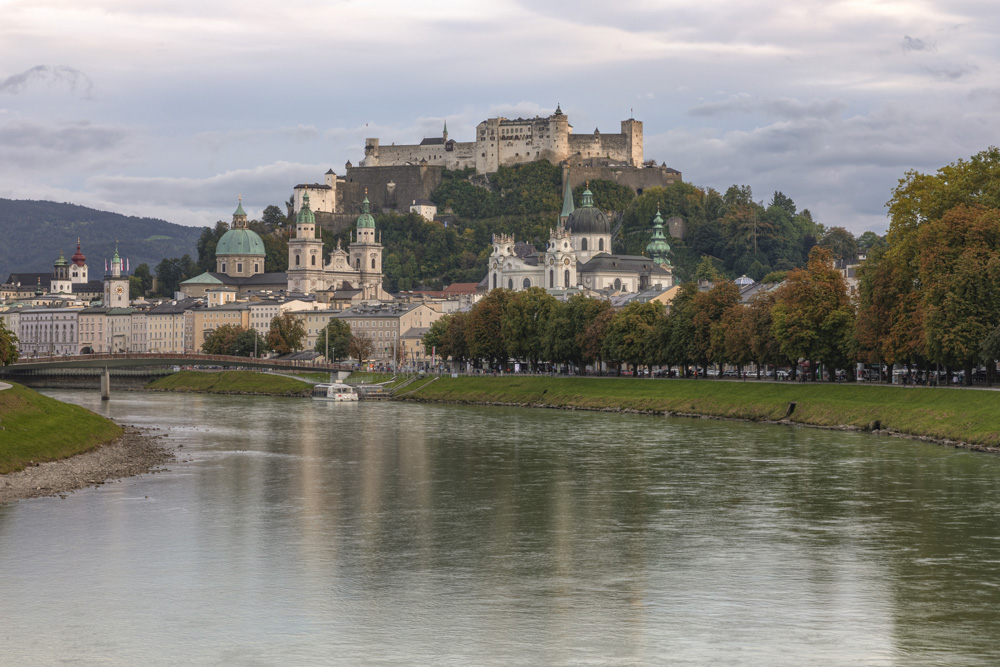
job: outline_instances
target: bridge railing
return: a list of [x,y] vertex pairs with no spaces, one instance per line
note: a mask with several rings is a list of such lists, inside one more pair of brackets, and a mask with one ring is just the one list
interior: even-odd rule
[[341,363],[318,363],[308,360],[286,360],[224,355],[213,355],[197,353],[184,354],[170,353],[116,353],[112,354],[98,354],[47,356],[21,358],[10,366],[48,364],[70,365],[76,362],[87,362],[91,366],[94,362],[113,361],[117,363],[132,361],[140,362],[162,361],[164,365],[214,365],[257,366],[275,368],[328,370],[353,370],[353,365]]

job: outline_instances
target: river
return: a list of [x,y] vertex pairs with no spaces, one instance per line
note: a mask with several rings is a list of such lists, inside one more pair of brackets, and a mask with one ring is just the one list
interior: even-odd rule
[[52,391],[46,394],[83,405],[122,422],[161,429],[179,454],[169,470],[69,495],[0,505],[0,665],[196,665],[551,665],[804,665],[997,664],[1000,652],[1000,457],[863,434],[739,423],[583,412],[384,403],[332,404],[307,400],[119,392],[103,404],[97,392]]

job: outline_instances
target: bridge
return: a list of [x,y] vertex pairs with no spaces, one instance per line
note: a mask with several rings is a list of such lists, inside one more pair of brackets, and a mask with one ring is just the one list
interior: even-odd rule
[[102,399],[110,398],[110,368],[122,373],[138,372],[134,370],[143,367],[188,367],[192,366],[294,371],[310,371],[336,373],[339,379],[343,379],[355,368],[349,363],[318,363],[302,360],[290,360],[202,354],[152,353],[118,353],[35,357],[20,359],[12,365],[0,367],[0,376],[12,379],[25,378],[70,372],[85,373],[89,370],[100,377]]
[[0,375],[17,374],[27,371],[74,368],[129,368],[155,366],[206,366],[237,367],[276,370],[308,370],[325,372],[352,371],[355,367],[346,363],[315,363],[311,361],[275,359],[203,354],[153,353],[120,353],[116,354],[89,354],[22,358],[13,364],[0,368]]

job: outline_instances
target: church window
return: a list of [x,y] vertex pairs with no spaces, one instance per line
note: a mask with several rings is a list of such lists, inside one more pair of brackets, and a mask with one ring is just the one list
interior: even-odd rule
[[300,259],[299,255],[296,255],[295,258],[295,265],[298,266],[300,265]]
[[554,288],[554,271],[550,270],[549,280],[550,284],[549,286],[550,288]]
[[242,263],[238,263],[237,266],[237,273],[242,273],[243,271],[243,265]]
[[376,267],[376,259],[373,257],[371,260],[371,268],[374,270]]
[[526,289],[532,286],[529,278],[524,278],[523,283],[523,288]]
[[620,290],[622,287],[622,282],[620,278],[616,278],[614,282],[614,286],[615,290]]
[[513,289],[513,283],[512,279],[508,279],[508,289]]
[[359,270],[360,270],[360,265],[361,261],[360,258],[357,258],[356,261],[356,269]]
[[604,244],[604,239],[599,239],[599,250],[602,251],[605,249]]
[[313,256],[311,258],[311,265],[314,266],[315,266],[316,262],[316,258],[317,257]]
[[254,273],[259,273],[259,265],[260,264],[256,263],[254,265]]
[[493,275],[492,281],[493,285],[492,284],[493,289],[497,289],[497,275],[495,272]]
[[226,263],[223,263],[222,266],[222,272],[225,273],[227,272],[227,267]]
[[585,251],[588,250],[588,239],[584,238],[581,241],[581,250]]
[[571,271],[568,270],[564,271],[564,279],[565,287],[568,288],[570,287],[570,272]]

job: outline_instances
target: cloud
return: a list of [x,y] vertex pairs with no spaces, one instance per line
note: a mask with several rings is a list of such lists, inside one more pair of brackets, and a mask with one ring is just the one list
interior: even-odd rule
[[931,51],[935,50],[935,45],[918,38],[914,38],[907,35],[902,40],[901,46],[904,51]]
[[941,81],[954,82],[968,75],[978,72],[978,67],[971,65],[949,65],[951,66],[934,67],[926,66],[922,68],[926,73]]
[[127,143],[130,134],[126,127],[96,124],[89,121],[47,123],[19,118],[14,118],[0,125],[0,145],[8,167],[15,166],[19,169],[44,169],[52,173],[69,164],[97,164],[110,158],[111,153],[120,149]]
[[90,98],[94,87],[92,82],[83,72],[64,65],[56,66],[38,65],[20,73],[12,75],[0,81],[0,93],[4,93],[16,95],[24,92],[34,84],[43,83],[48,83],[50,87],[60,84],[68,86],[72,92],[81,92],[85,98]]
[[836,99],[805,102],[790,98],[779,98],[775,99],[761,98],[748,94],[742,93],[720,101],[701,104],[688,109],[687,115],[698,117],[711,117],[729,115],[759,113],[772,117],[788,119],[821,118],[833,118],[839,116],[846,110],[847,106],[843,101]]

